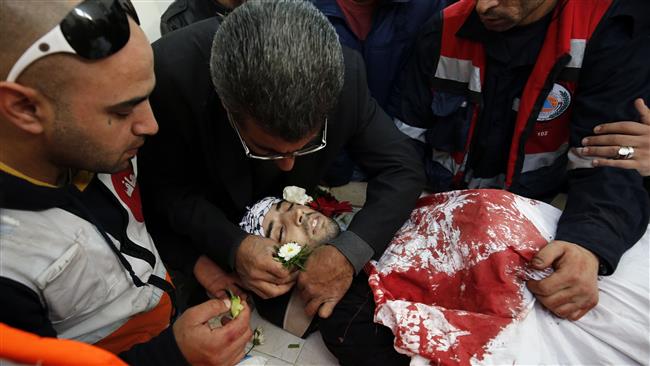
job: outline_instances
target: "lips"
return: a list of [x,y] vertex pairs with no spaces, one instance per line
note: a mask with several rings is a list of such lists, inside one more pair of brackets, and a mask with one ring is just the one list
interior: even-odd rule
[[126,153],[133,156],[137,155],[138,150],[142,147],[144,143],[142,142],[135,145],[135,146],[130,149],[127,150]]
[[497,17],[498,18],[486,17],[482,17],[480,18],[485,27],[490,30],[498,31],[502,30],[508,26],[509,22],[505,19]]

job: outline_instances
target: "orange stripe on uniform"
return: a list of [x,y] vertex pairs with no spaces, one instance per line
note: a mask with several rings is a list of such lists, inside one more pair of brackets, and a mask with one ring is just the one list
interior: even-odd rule
[[0,365],[3,360],[21,364],[41,365],[45,366],[68,365],[86,365],[127,366],[124,362],[114,355],[104,350],[91,345],[67,339],[47,338],[10,327],[0,322]]
[[[170,317],[172,312],[172,305],[168,294],[164,292],[158,304],[154,308],[147,312],[141,313],[131,317],[128,321],[115,331],[94,345],[110,352],[117,354],[127,350],[137,344],[145,342],[158,335],[169,326]],[[171,283],[168,273],[166,279]]]

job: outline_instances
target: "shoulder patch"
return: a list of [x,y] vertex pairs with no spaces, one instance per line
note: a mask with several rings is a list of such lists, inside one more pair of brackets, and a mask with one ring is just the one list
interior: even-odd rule
[[569,107],[571,103],[571,94],[566,88],[559,84],[555,83],[552,90],[548,95],[536,120],[541,122],[548,121],[555,119],[564,113]]

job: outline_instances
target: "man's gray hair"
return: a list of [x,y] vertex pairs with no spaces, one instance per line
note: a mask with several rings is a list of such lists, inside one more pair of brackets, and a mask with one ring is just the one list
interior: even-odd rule
[[265,131],[288,142],[294,142],[307,136],[322,126],[327,114],[336,104],[343,85],[344,68],[342,52],[336,32],[325,16],[309,2],[281,0],[251,0],[238,7],[224,19],[214,38],[211,57],[211,76],[217,92],[223,103],[235,119],[251,117]]

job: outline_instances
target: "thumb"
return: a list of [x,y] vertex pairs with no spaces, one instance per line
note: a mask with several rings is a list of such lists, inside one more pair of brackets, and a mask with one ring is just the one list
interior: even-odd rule
[[531,262],[532,266],[536,269],[541,270],[550,267],[556,259],[560,257],[564,252],[563,245],[555,244],[551,243],[540,250],[534,257]]
[[323,318],[328,318],[332,313],[337,302],[329,301],[322,304],[319,309],[318,312],[319,317]]
[[640,119],[642,123],[649,125],[650,125],[650,107],[649,109],[642,98],[639,98],[635,100],[635,106],[640,115]]
[[194,324],[202,324],[206,322],[212,318],[225,313],[229,310],[231,305],[230,300],[226,299],[222,300],[216,299],[212,299],[200,304],[195,306],[185,311],[184,315],[187,316],[188,320]]

